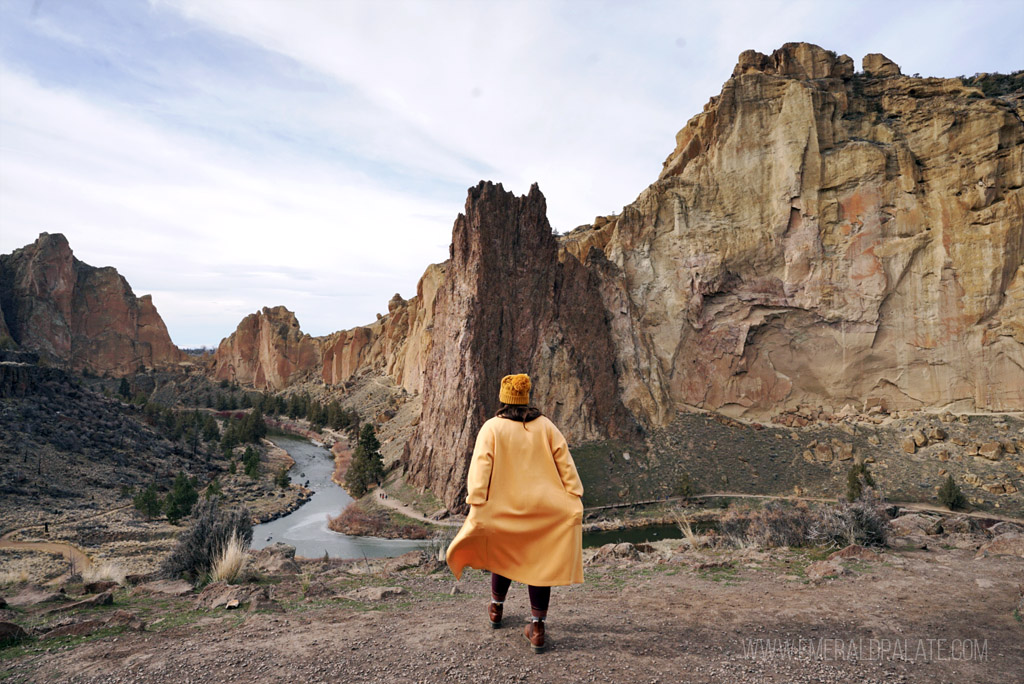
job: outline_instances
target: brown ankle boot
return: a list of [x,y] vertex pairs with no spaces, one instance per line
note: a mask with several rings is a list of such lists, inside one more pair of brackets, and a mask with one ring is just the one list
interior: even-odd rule
[[532,621],[525,626],[524,634],[529,641],[534,653],[539,653],[545,650],[546,645],[545,638],[545,625],[543,621]]
[[496,629],[501,626],[503,608],[503,604],[497,604],[492,601],[489,605],[488,610],[488,614],[492,628]]

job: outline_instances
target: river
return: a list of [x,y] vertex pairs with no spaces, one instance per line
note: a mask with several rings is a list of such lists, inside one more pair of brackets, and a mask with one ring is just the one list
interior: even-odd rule
[[252,549],[259,549],[277,542],[282,542],[296,547],[296,555],[311,558],[322,557],[325,553],[334,558],[364,558],[393,557],[428,545],[429,541],[355,537],[331,531],[327,526],[328,515],[336,516],[353,500],[343,489],[331,480],[334,464],[330,451],[301,438],[285,436],[272,436],[271,441],[289,453],[296,463],[288,472],[293,482],[305,485],[314,492],[311,498],[302,506],[286,516],[253,527]]

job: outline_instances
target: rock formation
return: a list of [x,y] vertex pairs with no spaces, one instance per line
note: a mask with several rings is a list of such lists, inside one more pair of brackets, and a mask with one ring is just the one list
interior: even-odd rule
[[596,247],[607,255],[601,288],[615,335],[623,399],[634,415],[659,425],[685,404],[755,418],[803,402],[833,408],[883,401],[891,408],[1019,409],[1024,406],[1024,142],[1020,99],[989,97],[957,80],[902,77],[897,66],[879,54],[864,58],[864,74],[853,74],[852,60],[807,44],[787,44],[770,56],[745,51],[724,90],[682,129],[658,179],[618,216],[576,230],[565,238],[565,250],[581,258]]
[[149,296],[137,298],[124,278],[113,268],[95,268],[76,260],[64,235],[43,233],[35,243],[0,257],[0,307],[9,336],[24,349],[39,353],[46,361],[99,374],[123,375],[145,368],[153,368],[185,361],[185,355],[173,345],[165,327]]
[[309,376],[321,362],[319,346],[313,338],[301,331],[294,313],[282,306],[265,307],[259,312],[246,316],[231,335],[220,343],[213,359],[212,373],[216,379],[235,381],[262,389],[280,390]]
[[560,263],[557,244],[546,217],[546,201],[535,184],[527,196],[518,198],[498,185],[483,182],[470,190],[465,210],[455,221],[447,277],[441,285],[434,304],[434,335],[423,383],[423,414],[402,460],[413,483],[430,487],[452,509],[463,503],[466,472],[478,429],[498,408],[497,391],[503,375],[527,371],[534,381],[532,400],[558,423],[569,427],[569,439],[579,442],[631,432],[632,420],[618,399],[618,386],[613,362],[614,346],[593,275],[574,258]]
[[[526,371],[535,378],[535,399],[573,441],[635,437],[638,429],[658,429],[692,407],[759,420],[810,405],[810,415],[877,409],[1021,410],[1024,406],[1024,101],[1019,76],[984,75],[968,86],[958,79],[907,77],[884,55],[867,55],[858,74],[851,59],[809,44],[787,44],[770,55],[746,51],[720,93],[680,131],[658,179],[622,211],[555,239],[546,221],[544,198],[536,187],[520,199],[487,182],[474,187],[454,228],[450,262],[427,269],[412,300],[392,299],[388,314],[372,324],[316,340],[274,375],[253,369],[229,376],[277,387],[314,371],[329,385],[344,384],[366,372],[382,374],[412,393],[422,391],[423,413],[402,459],[412,482],[433,489],[451,509],[458,506],[476,428],[494,411],[497,382],[504,373]],[[282,346],[228,343],[235,368],[268,349],[261,363],[273,367]]]

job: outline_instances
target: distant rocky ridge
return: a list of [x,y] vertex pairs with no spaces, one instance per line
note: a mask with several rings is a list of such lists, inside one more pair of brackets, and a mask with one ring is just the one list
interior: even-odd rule
[[[769,55],[745,51],[722,91],[680,131],[658,179],[618,215],[599,218],[558,239],[550,236],[539,189],[520,199],[487,182],[473,188],[453,231],[452,260],[428,269],[413,300],[395,299],[377,323],[319,339],[319,360],[311,357],[301,372],[335,386],[363,373],[383,375],[410,392],[423,392],[423,414],[402,460],[413,481],[440,494],[448,506],[458,506],[473,433],[493,407],[491,392],[502,372],[527,371],[536,378],[535,398],[575,442],[634,434],[634,429],[667,425],[680,410],[698,408],[760,420],[807,404],[837,413],[843,406],[994,411],[1024,409],[1024,133],[1020,77],[1000,78],[995,96],[955,79],[907,77],[884,55],[867,55],[858,74],[851,59],[809,44],[791,43]],[[278,390],[288,382],[265,380]]]
[[186,356],[172,343],[167,330],[149,295],[136,297],[127,281],[112,267],[95,268],[75,259],[64,235],[42,233],[35,243],[0,257],[0,342],[7,336],[23,349],[37,353],[48,362],[98,374],[125,375],[139,370],[164,366],[184,361]]

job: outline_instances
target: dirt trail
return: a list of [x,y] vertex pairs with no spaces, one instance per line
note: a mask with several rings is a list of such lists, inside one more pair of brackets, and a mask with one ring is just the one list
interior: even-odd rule
[[395,499],[388,493],[387,498],[382,498],[379,494],[374,497],[375,503],[395,510],[406,516],[434,525],[446,527],[461,527],[462,521],[436,520],[429,518],[407,504],[397,499]]
[[[7,531],[0,538],[0,549],[5,549],[27,550],[60,554],[66,559],[73,564],[77,572],[89,568],[92,564],[91,560],[86,553],[77,547],[63,542],[42,541],[38,542],[14,540],[12,537],[19,532],[35,529],[45,529],[43,524],[22,527]],[[129,507],[129,504],[108,510],[99,512],[70,521],[62,521],[60,526],[73,525],[89,520],[109,515]],[[49,582],[49,584],[57,584],[67,579],[69,573],[66,573]]]

